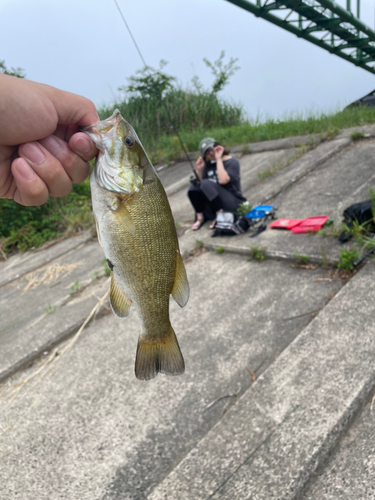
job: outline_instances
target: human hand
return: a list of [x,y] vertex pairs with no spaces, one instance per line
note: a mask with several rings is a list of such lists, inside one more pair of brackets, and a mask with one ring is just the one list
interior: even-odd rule
[[220,145],[217,145],[214,149],[215,155],[215,159],[217,160],[221,158],[223,154],[224,150],[224,147]]
[[26,206],[40,205],[46,202],[50,195],[59,197],[67,194],[72,189],[72,183],[82,182],[89,175],[89,161],[97,154],[97,150],[90,138],[85,134],[78,131],[78,126],[87,126],[99,120],[94,104],[84,97],[41,84],[0,74],[0,198],[13,198],[16,202]]
[[196,166],[197,170],[202,170],[204,168],[205,164],[205,163],[202,157],[199,157],[196,162]]

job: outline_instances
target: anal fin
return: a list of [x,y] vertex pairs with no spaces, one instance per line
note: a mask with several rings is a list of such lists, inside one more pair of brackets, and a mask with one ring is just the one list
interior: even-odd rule
[[111,274],[110,297],[110,303],[112,310],[116,316],[120,318],[124,318],[128,316],[130,307],[132,302],[126,295],[118,284],[112,272]]
[[180,307],[184,307],[188,301],[189,297],[189,286],[186,273],[185,267],[182,260],[181,255],[177,249],[176,254],[175,271],[174,282],[171,294],[174,299]]

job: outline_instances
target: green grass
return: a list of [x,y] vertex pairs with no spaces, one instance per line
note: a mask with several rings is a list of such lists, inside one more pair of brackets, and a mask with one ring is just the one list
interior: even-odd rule
[[80,284],[79,280],[76,280],[71,287],[71,289],[70,296],[72,297],[78,294],[80,288]]
[[249,261],[254,259],[258,262],[261,262],[267,258],[265,254],[265,251],[257,246],[254,246],[250,248],[250,250]]
[[247,200],[246,202],[244,202],[238,207],[236,211],[238,215],[243,216],[245,215],[252,210],[253,207],[252,206]]
[[12,200],[0,199],[0,246],[6,254],[15,250],[24,251],[41,246],[42,244],[59,236],[72,234],[94,225],[91,207],[91,196],[88,178],[84,183],[74,185],[72,191],[66,196],[62,198],[51,197],[45,205],[34,207],[25,207],[16,203]]
[[309,258],[307,255],[303,255],[299,253],[301,252],[295,251],[293,255],[295,262],[299,265],[305,265],[309,263]]
[[[330,138],[337,134],[341,129],[375,123],[375,109],[362,107],[327,113],[312,113],[298,114],[294,113],[281,119],[275,119],[269,118],[263,121],[258,117],[254,119],[247,119],[242,109],[230,114],[230,125],[219,121],[220,113],[216,113],[219,126],[213,126],[213,120],[193,120],[188,123],[179,120],[178,125],[180,134],[183,142],[189,151],[196,151],[200,140],[205,136],[213,137],[219,142],[227,146],[277,139],[299,135],[320,134]],[[132,122],[127,110],[123,109],[124,117],[133,124],[150,157],[154,162],[171,160],[182,155],[177,138],[170,127],[159,128],[152,137],[150,131],[155,121],[150,119],[150,125],[145,121],[137,128],[137,120]],[[108,108],[102,108],[99,112],[101,117],[110,116],[115,106]],[[361,133],[352,133],[355,139],[362,137]],[[181,116],[184,112],[176,107],[177,116]],[[216,101],[214,105],[220,107],[220,101]]]
[[350,135],[351,139],[355,140],[353,141],[359,140],[365,137],[363,133],[359,131],[358,132],[354,132]]
[[49,304],[48,302],[48,306],[44,309],[47,314],[49,315],[54,313],[58,308],[58,306],[51,306],[50,302]]
[[342,248],[341,251],[339,258],[338,269],[343,269],[349,271],[355,270],[354,269],[354,262],[358,260],[359,258],[359,253],[357,249],[355,248],[348,250]]

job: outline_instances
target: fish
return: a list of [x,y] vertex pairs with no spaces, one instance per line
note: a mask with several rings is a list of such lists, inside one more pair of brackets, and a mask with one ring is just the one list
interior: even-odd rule
[[132,303],[140,318],[141,328],[136,352],[135,375],[139,380],[150,380],[158,374],[177,375],[184,373],[185,365],[178,341],[169,319],[169,300],[170,294],[181,308],[185,306],[189,298],[189,286],[186,272],[180,252],[175,223],[165,191],[134,129],[121,115],[117,108],[109,118],[81,128],[94,142],[99,151],[90,179],[93,209],[99,241],[111,272],[109,299],[112,311],[119,318],[127,318]]

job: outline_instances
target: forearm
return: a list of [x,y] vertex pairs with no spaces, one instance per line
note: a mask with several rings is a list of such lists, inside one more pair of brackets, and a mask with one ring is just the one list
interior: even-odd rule
[[224,185],[230,182],[230,177],[226,171],[224,167],[222,159],[220,159],[222,158],[218,159],[216,164],[217,166],[217,172],[219,183],[223,185]]

